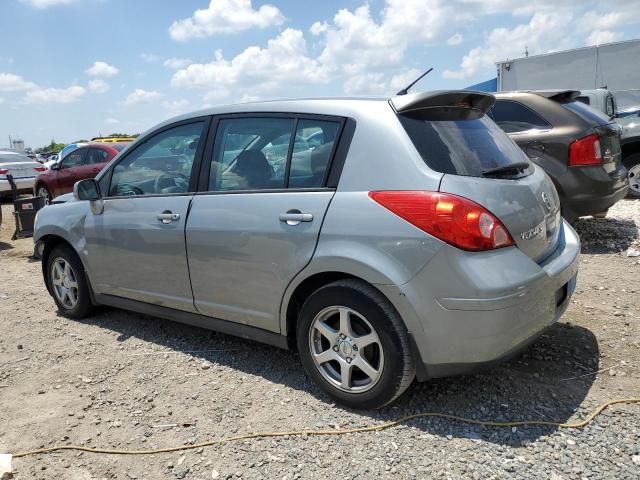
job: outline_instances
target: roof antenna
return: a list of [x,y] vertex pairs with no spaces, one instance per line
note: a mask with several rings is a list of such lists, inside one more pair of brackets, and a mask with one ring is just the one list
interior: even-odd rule
[[399,96],[402,95],[406,95],[411,87],[412,87],[419,81],[433,70],[433,66],[424,73],[406,87],[395,94]]

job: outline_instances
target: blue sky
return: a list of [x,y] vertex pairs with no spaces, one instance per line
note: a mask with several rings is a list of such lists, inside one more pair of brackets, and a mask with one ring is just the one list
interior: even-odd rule
[[27,146],[38,147],[52,140],[64,142],[115,132],[140,132],[173,115],[211,105],[282,97],[341,95],[391,95],[427,67],[436,68],[416,89],[460,88],[495,76],[494,61],[522,56],[525,45],[532,54],[640,37],[640,0],[539,0],[535,2],[512,0],[327,0],[321,2],[264,0],[182,0],[178,1],[112,0],[0,0],[0,146],[8,144],[8,135],[23,137]]

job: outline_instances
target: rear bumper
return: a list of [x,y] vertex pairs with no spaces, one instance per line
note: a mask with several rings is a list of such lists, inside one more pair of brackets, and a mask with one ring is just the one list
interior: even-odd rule
[[563,222],[558,248],[542,265],[537,264],[515,247],[476,253],[464,252],[451,247],[444,247],[426,267],[408,283],[398,286],[378,286],[392,301],[405,321],[413,340],[416,358],[419,363],[418,380],[467,373],[503,360],[517,353],[533,341],[550,325],[559,319],[566,309],[575,289],[580,245],[578,236],[567,223]]
[[568,217],[590,215],[605,211],[627,195],[628,190],[627,169],[622,165],[612,173],[606,172],[603,167],[571,167],[557,180],[560,185],[559,191],[564,215]]
[[[34,177],[30,177],[14,178],[14,181],[18,190],[22,192],[27,191],[32,191],[35,183],[35,175]],[[6,179],[2,178],[0,181],[0,193],[10,193],[12,189],[10,183]]]

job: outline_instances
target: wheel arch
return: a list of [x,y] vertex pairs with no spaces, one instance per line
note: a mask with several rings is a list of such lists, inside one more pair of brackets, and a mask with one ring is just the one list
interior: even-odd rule
[[47,273],[47,266],[49,257],[53,249],[59,245],[66,245],[75,253],[83,267],[83,272],[88,284],[92,303],[95,303],[91,283],[87,274],[87,269],[83,259],[71,242],[62,236],[55,233],[49,233],[40,237],[38,241],[44,244],[41,257],[41,265],[44,282],[48,292],[52,295],[52,292]]
[[624,164],[626,160],[629,156],[636,154],[640,154],[640,137],[635,137],[627,141],[622,145],[622,160]]

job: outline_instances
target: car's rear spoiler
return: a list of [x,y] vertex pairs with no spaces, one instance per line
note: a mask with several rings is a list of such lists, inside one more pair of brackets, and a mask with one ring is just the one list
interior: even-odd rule
[[393,97],[389,101],[394,110],[399,114],[424,118],[429,117],[434,120],[449,120],[480,118],[495,104],[495,97],[487,93],[463,90],[458,91],[444,90],[438,91],[424,92]]
[[578,90],[538,90],[530,92],[538,95],[557,102],[560,103],[569,102],[575,100],[582,93]]

